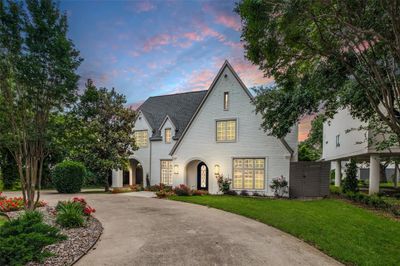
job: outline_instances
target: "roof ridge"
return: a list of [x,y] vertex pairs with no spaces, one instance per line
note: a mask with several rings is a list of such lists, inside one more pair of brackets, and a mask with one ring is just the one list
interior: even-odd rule
[[148,97],[148,99],[151,98],[161,97],[172,96],[185,94],[196,93],[202,92],[206,92],[208,90],[201,90],[197,91],[193,91],[183,92],[170,94],[166,94],[153,96]]

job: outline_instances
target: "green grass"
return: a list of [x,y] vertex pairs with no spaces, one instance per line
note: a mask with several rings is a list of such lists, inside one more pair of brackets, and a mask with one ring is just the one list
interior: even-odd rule
[[400,222],[336,199],[328,199],[307,201],[264,199],[228,196],[216,196],[209,195],[205,196],[180,197],[173,195],[170,199],[209,206],[248,217],[270,225],[306,241],[332,257],[346,264],[365,265],[399,265],[400,259]]

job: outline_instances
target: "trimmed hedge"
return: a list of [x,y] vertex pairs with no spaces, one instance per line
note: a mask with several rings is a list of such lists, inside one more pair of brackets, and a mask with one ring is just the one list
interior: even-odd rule
[[82,163],[74,161],[65,161],[56,165],[53,171],[52,178],[53,176],[53,183],[58,192],[63,193],[75,193],[80,192],[83,185],[86,172],[86,168]]

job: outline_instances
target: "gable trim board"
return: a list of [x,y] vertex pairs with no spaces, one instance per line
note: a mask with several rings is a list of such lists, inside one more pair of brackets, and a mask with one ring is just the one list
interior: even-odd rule
[[[223,65],[220,69],[210,86],[200,104],[187,125],[180,137],[171,150],[170,155],[173,156],[180,144],[181,144],[182,140],[203,106],[211,93],[213,90],[217,82],[220,78],[225,68],[228,67],[228,68],[231,72],[235,78],[249,97],[251,102],[254,103],[254,97],[253,97],[248,89],[240,78],[236,72],[227,60],[226,59]],[[292,148],[289,145],[284,138],[279,138],[280,141],[290,154],[291,158],[293,156],[294,152]]]

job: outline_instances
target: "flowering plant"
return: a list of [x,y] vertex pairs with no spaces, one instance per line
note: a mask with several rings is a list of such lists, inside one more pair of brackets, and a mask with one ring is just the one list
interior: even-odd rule
[[223,175],[218,175],[217,177],[217,181],[219,188],[219,190],[225,194],[226,193],[230,190],[230,186],[232,182],[232,180],[228,178],[224,178]]
[[275,197],[281,197],[285,196],[288,192],[288,183],[282,175],[281,176],[272,180],[272,184],[270,186],[271,189],[273,189]]
[[84,198],[74,197],[73,200],[73,202],[79,203],[82,207],[83,213],[88,216],[89,216],[96,211],[95,209],[89,206]]
[[[23,197],[17,197],[9,198],[0,195],[0,210],[1,212],[5,212],[18,211],[24,209],[25,205],[25,201],[24,203]],[[38,201],[38,204],[37,202],[36,207],[42,207],[47,205],[48,204],[44,201]]]

